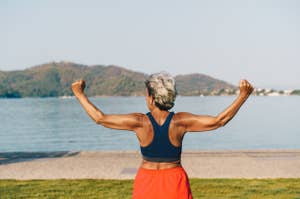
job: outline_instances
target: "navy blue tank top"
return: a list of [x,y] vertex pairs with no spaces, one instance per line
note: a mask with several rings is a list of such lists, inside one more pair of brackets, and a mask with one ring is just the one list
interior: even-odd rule
[[180,160],[182,147],[181,146],[177,147],[173,146],[169,139],[168,131],[169,129],[170,122],[174,114],[174,112],[170,112],[167,118],[162,126],[161,126],[156,122],[154,118],[150,112],[148,112],[147,115],[152,123],[154,136],[152,141],[148,146],[144,147],[140,146],[142,155],[143,155],[143,159],[153,162],[172,162]]

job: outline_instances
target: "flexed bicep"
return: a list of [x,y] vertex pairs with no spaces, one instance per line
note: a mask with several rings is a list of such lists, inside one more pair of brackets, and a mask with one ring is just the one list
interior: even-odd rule
[[184,127],[185,131],[188,132],[199,132],[213,130],[222,126],[222,125],[217,117],[205,115],[198,115],[190,113],[184,112],[179,112],[181,113],[177,113],[178,117],[178,124]]
[[96,123],[108,128],[123,130],[135,131],[138,128],[142,127],[144,114],[140,113],[132,113],[130,114],[105,114],[96,121]]

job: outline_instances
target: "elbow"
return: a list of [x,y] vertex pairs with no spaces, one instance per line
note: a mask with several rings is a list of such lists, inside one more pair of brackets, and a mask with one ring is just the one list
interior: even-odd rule
[[102,123],[103,122],[99,119],[95,119],[95,121],[94,119],[95,123],[101,125]]
[[228,122],[221,121],[219,125],[221,125],[218,127],[224,127]]
[[216,128],[224,127],[227,123],[228,121],[227,122],[224,118],[216,117],[215,124]]
[[98,117],[94,119],[95,123],[101,125],[103,125],[105,121],[105,116],[103,115],[100,117]]
[[219,121],[216,125],[216,129],[219,128],[223,127],[227,124],[222,121]]

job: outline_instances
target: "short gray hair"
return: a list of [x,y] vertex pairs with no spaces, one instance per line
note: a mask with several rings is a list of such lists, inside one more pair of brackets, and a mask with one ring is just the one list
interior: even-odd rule
[[145,84],[147,88],[148,92],[149,95],[153,97],[155,104],[159,109],[163,110],[167,110],[171,109],[174,105],[177,93],[175,82],[175,80],[169,73],[162,71],[164,72],[155,73],[151,75],[146,79]]

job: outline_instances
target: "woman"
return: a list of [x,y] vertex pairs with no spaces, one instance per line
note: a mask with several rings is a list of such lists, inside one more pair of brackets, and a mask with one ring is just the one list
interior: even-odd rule
[[162,198],[167,199],[191,199],[192,195],[187,175],[180,162],[182,141],[186,132],[197,132],[213,130],[223,126],[229,122],[234,116],[242,105],[253,91],[253,87],[245,80],[240,80],[240,93],[234,102],[225,110],[216,116],[197,115],[185,112],[174,113],[168,111],[173,107],[177,92],[176,93],[175,81],[173,77],[166,73],[151,74],[145,82],[146,86],[146,102],[150,112],[146,114],[141,113],[121,114],[105,114],[91,103],[84,93],[85,83],[82,79],[72,84],[72,90],[82,106],[89,116],[97,123],[109,128],[127,130],[135,132],[140,144],[143,160],[135,178],[133,193],[133,199],[158,199]]

